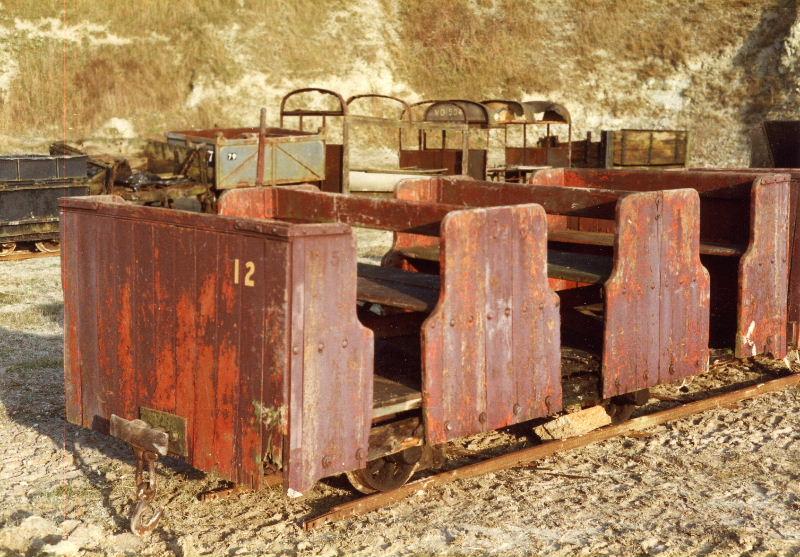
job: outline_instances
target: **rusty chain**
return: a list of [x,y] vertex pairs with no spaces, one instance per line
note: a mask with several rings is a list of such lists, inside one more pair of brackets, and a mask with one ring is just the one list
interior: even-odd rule
[[[130,523],[132,532],[140,537],[146,535],[156,527],[162,516],[163,509],[154,507],[152,502],[155,496],[156,488],[156,480],[155,465],[159,454],[134,447],[137,462],[135,475],[136,493],[136,502],[131,515]],[[144,519],[148,514],[151,518]]]

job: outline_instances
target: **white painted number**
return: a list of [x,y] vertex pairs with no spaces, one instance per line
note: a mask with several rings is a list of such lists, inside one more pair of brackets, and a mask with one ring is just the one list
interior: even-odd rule
[[[244,277],[244,286],[252,287],[255,286],[255,282],[253,278],[255,271],[255,264],[251,261],[245,261],[244,266],[246,271]],[[234,284],[239,284],[240,280],[240,261],[238,258],[234,260]]]

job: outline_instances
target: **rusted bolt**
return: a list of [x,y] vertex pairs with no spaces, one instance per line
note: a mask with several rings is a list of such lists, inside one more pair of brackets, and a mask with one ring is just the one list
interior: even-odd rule
[[455,319],[451,319],[449,323],[451,327],[454,327],[455,325]]
[[327,455],[322,458],[322,467],[324,468],[328,468],[331,466],[332,460],[330,456]]
[[356,451],[355,455],[356,459],[360,461],[363,460],[364,456],[364,454],[363,449],[360,449],[360,448]]
[[521,413],[522,409],[521,405],[517,403],[513,405],[513,411],[514,415],[518,415]]
[[293,354],[298,354],[299,352],[299,348],[296,346],[295,345],[292,349]]
[[491,313],[487,313],[487,320],[492,320],[493,317]]
[[550,396],[546,396],[544,402],[546,408],[549,413],[551,411]]
[[485,424],[487,420],[487,416],[485,412],[481,412],[478,417],[478,421],[482,424]]
[[324,349],[324,343],[322,342],[321,341],[318,345],[318,352],[322,352]]
[[471,315],[468,317],[468,321],[470,324],[473,323],[474,319],[474,317],[475,316]]
[[345,338],[342,342],[342,347],[345,348],[348,346],[348,340],[346,339]]
[[452,424],[448,421],[446,421],[444,425],[445,430],[448,431],[452,431],[453,429]]
[[507,307],[504,311],[505,316],[509,316],[511,313],[511,309]]

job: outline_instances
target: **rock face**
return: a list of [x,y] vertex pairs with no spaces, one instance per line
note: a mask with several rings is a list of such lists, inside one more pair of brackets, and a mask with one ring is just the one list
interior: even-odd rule
[[548,98],[566,103],[573,115],[576,137],[603,129],[664,127],[691,130],[691,163],[698,165],[747,165],[761,138],[758,126],[764,118],[793,117],[798,109],[800,34],[795,3],[790,0],[767,0],[694,3],[643,0],[565,1],[522,4],[508,0],[458,0],[394,2],[390,0],[273,0],[268,11],[258,3],[197,3],[187,0],[169,2],[170,9],[133,10],[115,3],[90,3],[61,11],[60,5],[7,0],[0,13],[0,147],[43,144],[50,138],[99,136],[108,132],[108,122],[122,121],[142,135],[159,134],[170,127],[257,124],[259,106],[267,106],[271,123],[276,124],[279,99],[289,89],[313,84],[334,89],[345,95],[368,92],[392,93],[407,98]]

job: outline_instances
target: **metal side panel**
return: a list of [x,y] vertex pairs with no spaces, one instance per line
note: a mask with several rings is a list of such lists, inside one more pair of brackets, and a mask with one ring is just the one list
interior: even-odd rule
[[[306,182],[317,182],[325,179],[325,145],[321,139],[294,140],[269,138],[265,141],[263,147],[264,151],[263,158],[264,169],[263,178],[264,184],[271,185],[292,184]],[[216,157],[216,188],[225,189],[255,185],[257,178],[258,156],[258,140],[256,136],[251,143],[238,142],[234,143],[218,143]]]
[[547,229],[545,212],[538,204],[451,212],[443,221],[442,264],[442,288],[438,305],[423,326],[423,405],[427,442],[436,443],[502,427],[559,411],[562,406],[560,371],[560,325],[557,295],[549,287],[547,277]]
[[33,184],[22,186],[3,187],[0,183],[0,225],[23,223],[43,223],[57,220],[58,214],[58,199],[64,197],[88,195],[88,186],[84,183],[77,182],[59,184],[47,183]]
[[356,316],[356,249],[354,236],[349,232],[335,236],[302,238],[293,243],[290,295],[291,319],[291,359],[288,400],[288,459],[284,472],[289,495],[307,492],[318,479],[366,466],[372,417],[373,389],[373,333],[361,325]]
[[737,357],[746,357],[769,352],[774,358],[783,358],[787,351],[787,311],[789,263],[789,184],[786,175],[780,177],[762,176],[755,180],[751,193],[751,227],[748,247],[739,264],[739,294],[738,317],[735,352]]
[[617,207],[617,235],[615,241],[614,267],[611,276],[605,283],[605,321],[603,359],[603,397],[607,398],[683,378],[706,370],[708,357],[709,281],[707,272],[699,262],[699,199],[696,192],[687,190],[674,191],[637,193],[622,198]]

